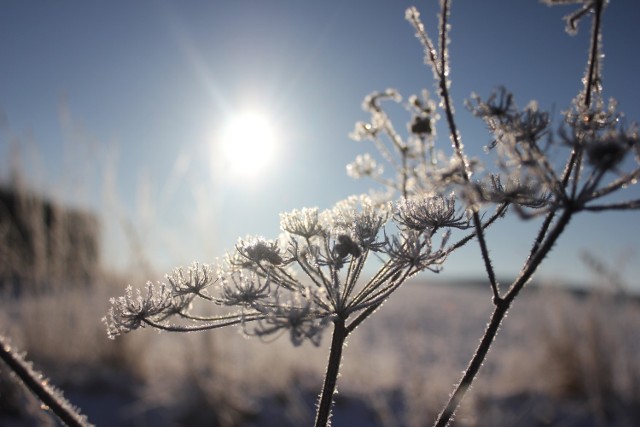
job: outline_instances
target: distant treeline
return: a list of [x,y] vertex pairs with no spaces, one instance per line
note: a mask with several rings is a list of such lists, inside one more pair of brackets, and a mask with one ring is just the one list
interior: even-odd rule
[[8,186],[0,186],[0,289],[19,293],[34,290],[45,290],[54,286],[83,286],[89,284],[97,273],[99,265],[99,224],[96,216],[88,212],[66,207],[31,192]]

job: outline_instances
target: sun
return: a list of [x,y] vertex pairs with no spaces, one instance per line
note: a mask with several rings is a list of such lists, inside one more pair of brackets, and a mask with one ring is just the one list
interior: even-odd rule
[[224,172],[231,174],[236,178],[254,178],[264,173],[269,165],[274,160],[276,147],[276,132],[273,122],[266,114],[254,111],[247,111],[232,116],[225,125],[222,130],[219,141],[218,153],[221,157]]

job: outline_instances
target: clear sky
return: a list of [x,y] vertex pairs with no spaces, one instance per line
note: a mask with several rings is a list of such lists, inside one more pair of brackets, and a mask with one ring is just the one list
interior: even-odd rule
[[[166,0],[55,1],[5,0],[0,7],[0,173],[6,180],[14,154],[19,151],[25,174],[34,187],[102,214],[105,262],[118,267],[133,265],[132,245],[142,245],[145,256],[163,270],[195,261],[210,262],[232,247],[238,238],[252,233],[276,238],[280,212],[308,206],[327,208],[348,195],[367,191],[374,183],[353,181],[345,174],[345,165],[372,147],[347,138],[356,121],[368,119],[359,106],[369,92],[395,87],[406,97],[424,88],[433,89],[432,73],[423,64],[422,50],[403,14],[412,3],[404,0],[337,0],[315,1],[273,0],[170,1]],[[536,98],[542,107],[562,112],[580,89],[588,45],[589,21],[583,21],[577,37],[566,36],[562,17],[576,6],[550,8],[534,0],[455,0],[452,9],[451,51],[453,91],[464,141],[471,154],[480,155],[489,137],[483,126],[464,109],[463,102],[473,91],[485,96],[500,84],[515,92],[520,106]],[[578,256],[586,248],[612,266],[627,256],[623,273],[632,286],[640,275],[639,212],[598,215],[585,214],[576,220],[541,272],[544,277],[578,281],[591,277]],[[632,0],[612,0],[604,16],[604,93],[617,99],[630,120],[640,119],[640,59],[638,52],[640,5]],[[274,126],[274,157],[250,178],[237,175],[220,150],[222,132],[235,117],[248,110],[263,112]],[[529,237],[537,225],[510,221],[488,236],[498,274],[514,275],[529,247]],[[473,276],[483,271],[475,245],[451,257],[445,268],[447,277]],[[415,1],[434,38],[438,1]],[[629,197],[640,198],[640,189],[632,188]],[[440,138],[441,148],[449,147],[447,137]]]

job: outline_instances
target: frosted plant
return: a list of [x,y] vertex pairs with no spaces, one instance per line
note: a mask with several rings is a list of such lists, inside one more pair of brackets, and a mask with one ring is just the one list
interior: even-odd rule
[[[163,283],[148,283],[143,290],[126,289],[124,296],[110,299],[112,305],[105,319],[110,338],[146,326],[169,331],[196,331],[236,325],[248,336],[264,337],[287,333],[295,346],[307,341],[320,346],[323,332],[332,324],[333,330],[330,361],[318,408],[317,425],[327,425],[338,372],[341,351],[347,336],[409,278],[424,270],[439,272],[449,253],[474,237],[472,232],[451,245],[449,228],[465,229],[469,227],[463,212],[457,212],[454,195],[445,196],[422,197],[391,203],[376,204],[367,196],[351,197],[322,212],[315,208],[298,210],[281,214],[281,236],[276,241],[254,236],[239,240],[235,248],[216,266],[195,264],[185,269],[179,268],[167,276]],[[363,278],[366,263],[372,258],[379,268],[371,277]],[[208,315],[207,305],[216,306],[224,314]]]
[[[451,227],[473,226],[486,271],[494,308],[485,333],[465,372],[435,423],[438,427],[447,425],[475,377],[511,304],[529,281],[575,215],[585,211],[640,209],[640,200],[625,200],[618,197],[607,203],[601,200],[636,183],[640,175],[640,148],[637,125],[626,126],[614,100],[605,101],[603,96],[601,18],[607,2],[603,0],[547,0],[548,5],[579,3],[580,8],[566,17],[567,31],[575,35],[580,20],[590,17],[593,23],[586,73],[582,80],[584,87],[565,113],[563,125],[557,130],[551,129],[551,117],[532,100],[521,110],[516,104],[514,95],[502,87],[485,100],[474,94],[466,104],[472,113],[484,121],[493,138],[485,150],[496,155],[496,170],[487,170],[482,175],[479,160],[467,158],[456,122],[456,117],[449,91],[452,82],[448,79],[449,12],[451,0],[442,0],[437,48],[429,37],[416,8],[408,8],[406,18],[413,26],[425,52],[425,61],[432,69],[439,98],[452,144],[452,156],[434,155],[434,146],[425,139],[434,129],[433,120],[438,118],[432,107],[424,109],[423,116],[412,116],[407,125],[409,136],[405,140],[397,133],[379,104],[371,101],[383,98],[376,92],[365,100],[364,109],[371,114],[371,122],[358,124],[352,136],[355,140],[371,139],[380,157],[400,172],[396,180],[374,175],[375,180],[406,197],[413,194],[432,200],[440,206],[438,214],[422,212],[408,200],[403,201],[403,210],[396,214],[396,219],[411,229],[420,230],[423,225],[447,224]],[[524,219],[543,217],[541,227],[516,278],[504,292],[496,280],[481,219],[488,209],[496,209],[496,213],[506,214],[508,207]],[[458,196],[456,200],[468,214],[468,221],[449,212],[447,207],[454,205],[442,196],[453,189]],[[394,91],[387,91],[395,101],[400,102],[400,96]],[[426,146],[431,154],[430,162],[423,160]],[[414,107],[416,97],[411,97],[409,105]],[[409,218],[404,217],[404,212],[413,212]],[[408,142],[418,140],[422,145]],[[376,166],[382,171],[385,164]]]
[[[387,190],[387,199],[354,196],[325,211],[310,207],[280,215],[282,235],[274,241],[255,236],[239,240],[234,250],[215,266],[196,264],[168,275],[164,283],[148,284],[143,292],[127,289],[124,296],[110,300],[113,305],[104,319],[110,338],[142,327],[181,332],[210,330],[237,324],[246,336],[268,337],[286,333],[295,346],[307,341],[320,346],[323,332],[333,326],[329,358],[316,416],[316,426],[327,426],[345,339],[409,278],[426,270],[439,272],[450,253],[473,240],[477,241],[486,272],[494,310],[477,350],[434,425],[447,426],[479,370],[509,308],[548,254],[575,214],[582,212],[640,208],[640,199],[604,203],[600,200],[635,183],[640,175],[640,151],[636,126],[624,126],[614,101],[605,102],[602,93],[600,22],[605,4],[604,0],[552,1],[548,3],[580,3],[581,9],[567,17],[569,29],[576,31],[578,21],[590,15],[594,23],[584,88],[564,115],[564,123],[558,131],[551,128],[550,115],[532,101],[520,110],[513,94],[502,88],[485,100],[473,94],[466,107],[485,122],[492,136],[486,151],[496,157],[496,169],[481,167],[480,160],[467,157],[458,128],[449,89],[449,0],[442,0],[437,47],[429,38],[416,7],[406,10],[406,18],[414,27],[434,76],[440,111],[427,91],[403,104],[410,116],[405,132],[397,131],[383,107],[388,102],[402,104],[402,98],[393,88],[367,96],[362,104],[371,120],[357,123],[351,137],[361,141],[371,141],[382,162],[365,152],[346,168],[353,178],[370,178]],[[512,210],[523,219],[542,217],[541,226],[515,280],[505,290],[497,283],[488,247],[487,228]],[[436,148],[436,122],[442,115],[448,128],[451,155]],[[365,278],[365,265],[371,261],[376,272]]]

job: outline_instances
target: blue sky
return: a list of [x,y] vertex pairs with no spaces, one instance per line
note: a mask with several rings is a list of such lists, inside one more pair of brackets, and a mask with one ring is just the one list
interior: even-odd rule
[[[360,107],[365,94],[394,86],[405,96],[433,87],[430,71],[423,64],[422,50],[403,14],[412,1],[331,0],[319,2],[272,0],[175,1],[153,0],[95,2],[8,0],[0,5],[0,133],[1,177],[8,178],[12,146],[19,148],[25,174],[33,187],[102,213],[105,262],[116,267],[132,266],[131,241],[138,240],[147,256],[161,271],[196,260],[210,263],[247,233],[275,237],[278,232],[278,213],[306,206],[326,208],[350,194],[366,192],[374,184],[350,180],[344,166],[370,147],[347,138],[356,121],[368,119]],[[520,106],[533,99],[556,113],[565,109],[582,85],[590,27],[585,20],[577,37],[567,36],[561,18],[574,7],[549,8],[534,0],[453,1],[451,44],[453,92],[463,139],[471,154],[480,156],[489,136],[482,125],[465,110],[462,103],[473,91],[485,96],[500,84],[515,92]],[[640,250],[637,212],[600,215],[585,214],[576,220],[541,272],[544,277],[577,282],[591,277],[578,256],[586,248],[613,266],[625,252],[629,260],[622,271],[629,282],[640,275]],[[638,50],[640,7],[635,1],[613,1],[604,14],[605,94],[616,98],[630,120],[640,118]],[[256,179],[245,181],[228,177],[223,163],[212,161],[217,132],[235,115],[248,108],[266,111],[278,130],[278,157]],[[508,221],[488,237],[498,274],[513,275],[529,248],[528,238],[536,229],[536,224]],[[451,257],[445,268],[447,277],[473,276],[483,271],[475,245]],[[429,31],[435,38],[437,1],[419,1],[414,4],[420,9]],[[639,197],[640,189],[632,188],[629,197]],[[441,148],[448,148],[447,138],[440,138]],[[136,231],[134,240],[128,224]]]

